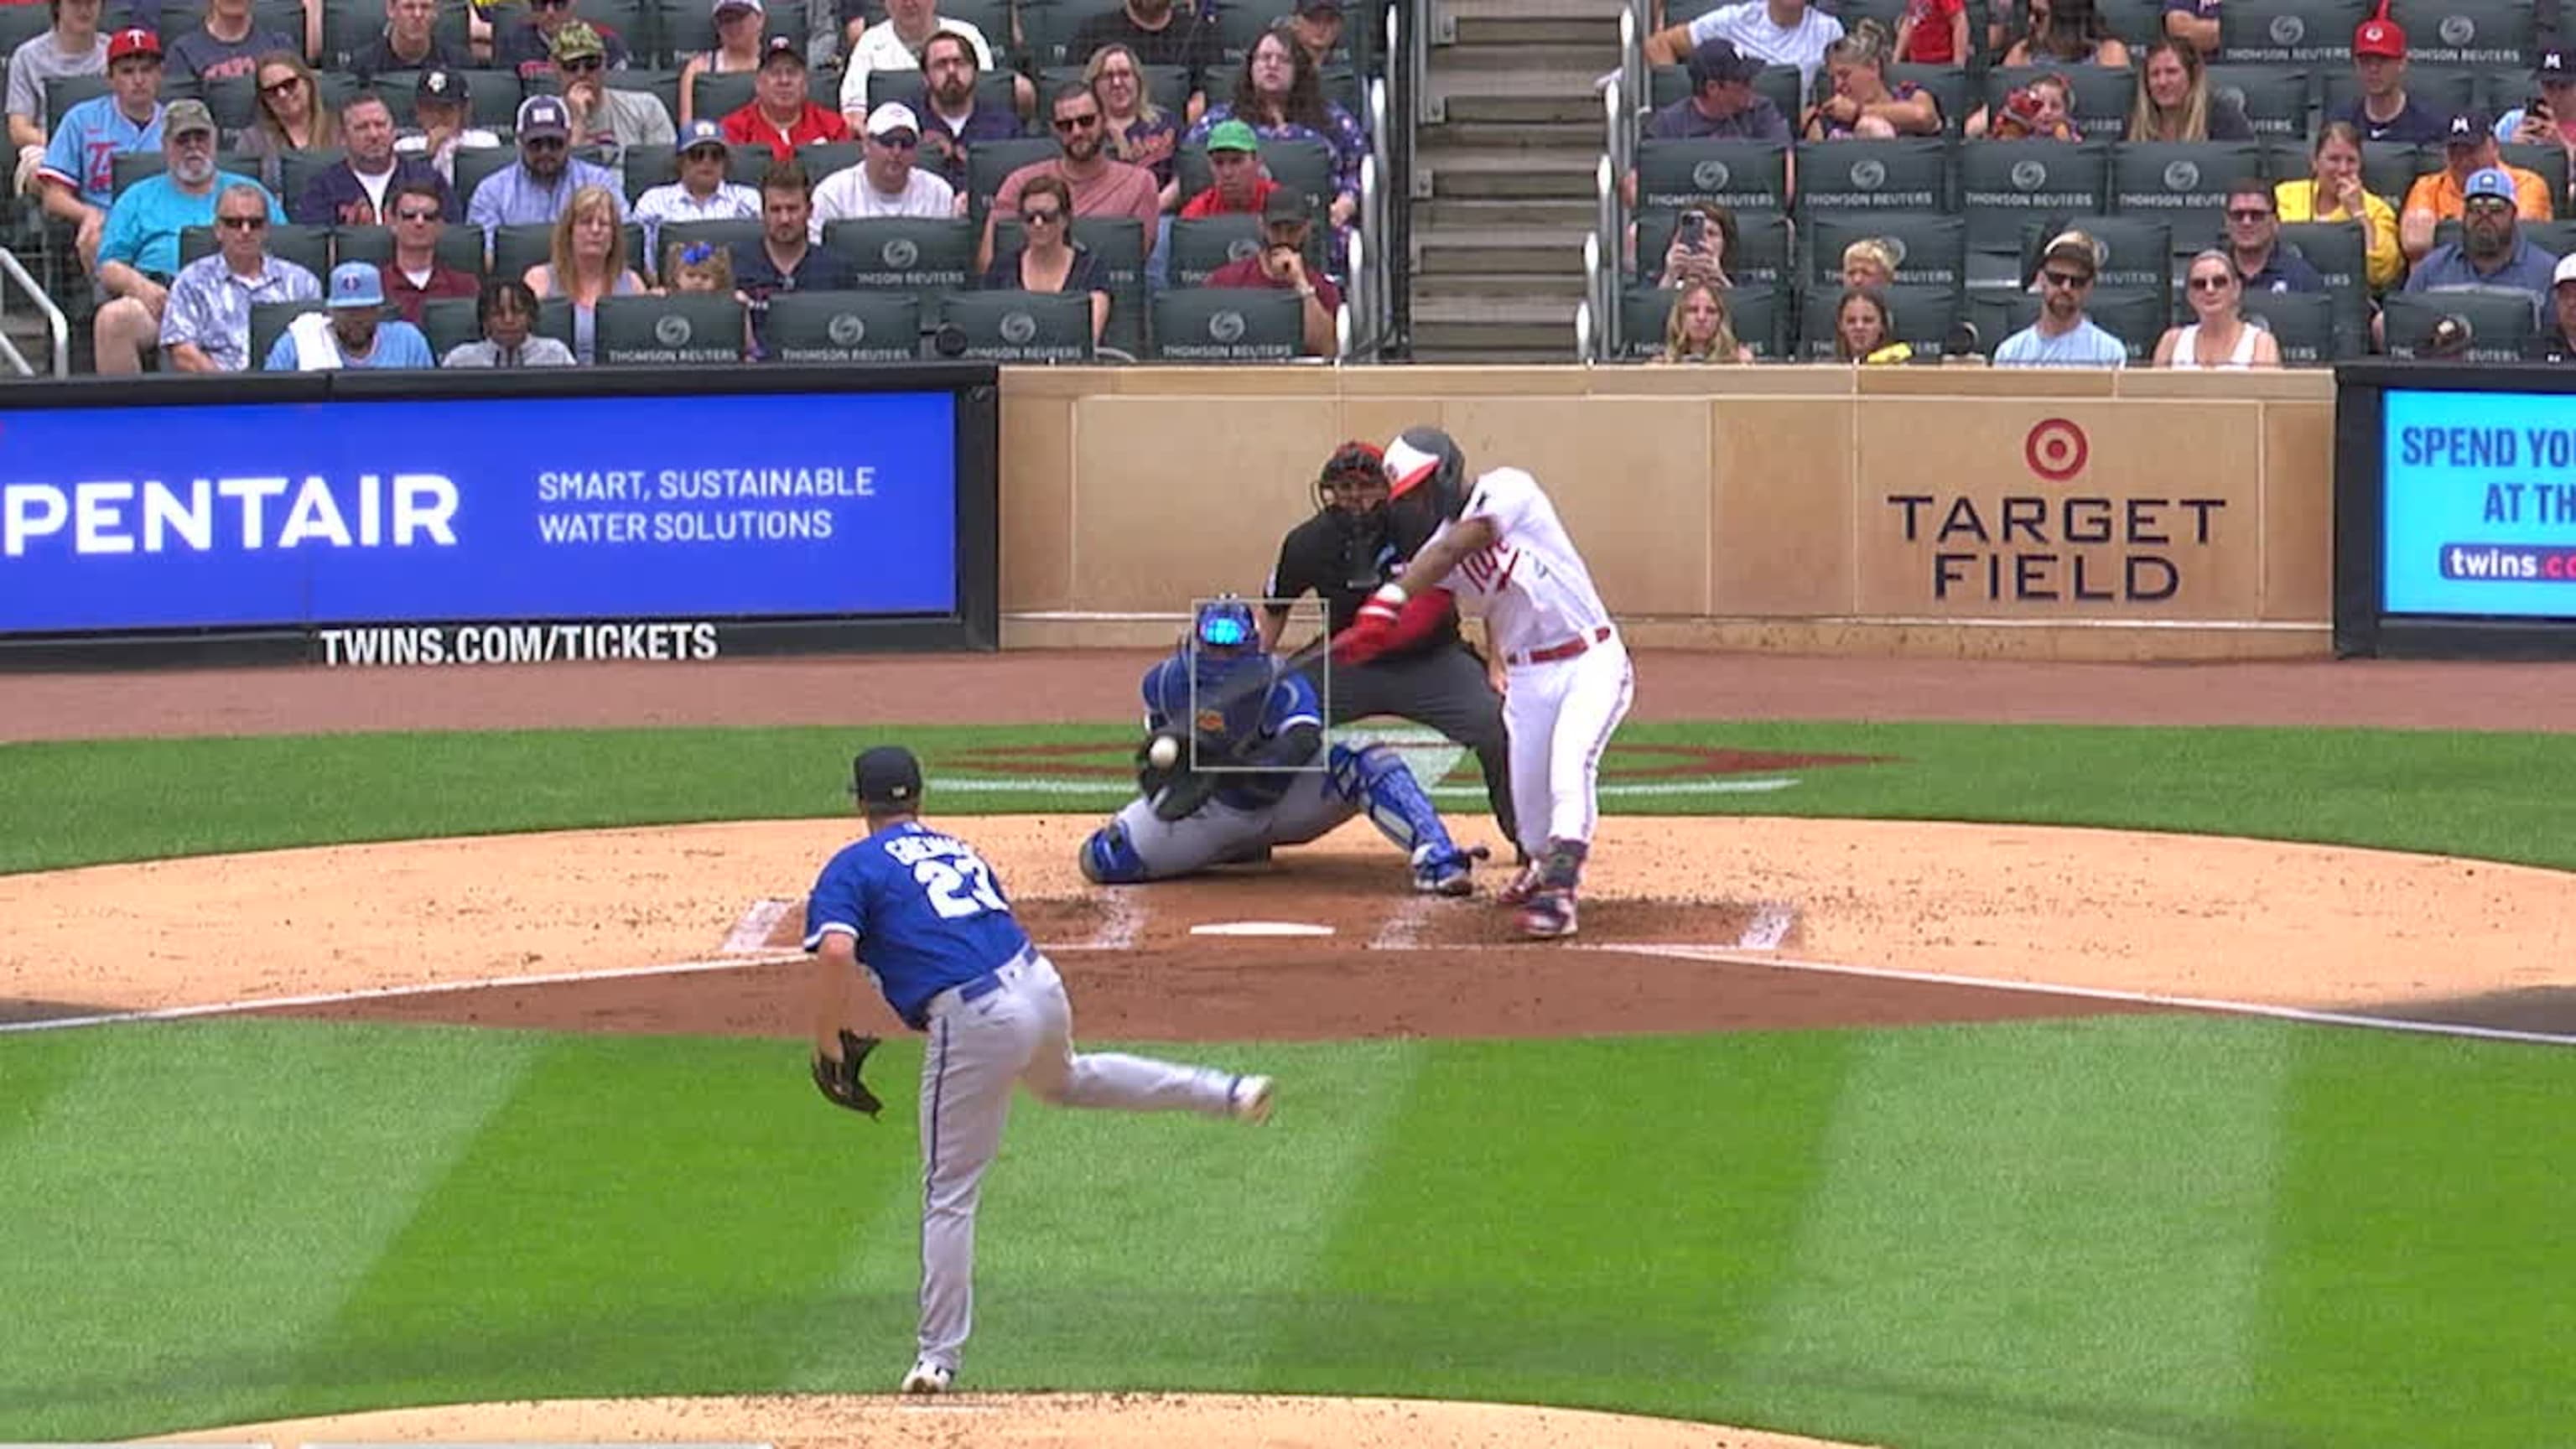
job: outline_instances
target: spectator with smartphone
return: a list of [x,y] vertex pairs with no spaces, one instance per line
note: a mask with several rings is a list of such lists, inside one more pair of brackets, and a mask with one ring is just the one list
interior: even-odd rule
[[2523,105],[2505,112],[2498,120],[2494,132],[2501,143],[2532,145],[2558,145],[2569,153],[2571,162],[2576,164],[2576,66],[2571,66],[2570,52],[2552,47],[2536,54],[2533,90]]
[[1703,202],[1684,211],[1678,217],[1673,239],[1667,248],[1657,286],[1668,290],[1699,283],[1726,290],[1734,285],[1726,269],[1727,258],[1734,252],[1738,238],[1737,221],[1726,207]]

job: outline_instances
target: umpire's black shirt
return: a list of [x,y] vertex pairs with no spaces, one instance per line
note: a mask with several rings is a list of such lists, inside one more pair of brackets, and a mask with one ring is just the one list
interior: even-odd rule
[[[1283,537],[1279,555],[1264,593],[1273,602],[1265,606],[1273,618],[1284,617],[1288,611],[1279,601],[1297,599],[1312,590],[1324,602],[1330,631],[1337,634],[1352,624],[1359,609],[1377,587],[1393,577],[1400,557],[1390,532],[1376,541],[1374,548],[1352,542],[1341,520],[1329,508],[1300,523]],[[1459,642],[1454,610],[1421,642],[1398,653],[1401,657],[1452,646]]]

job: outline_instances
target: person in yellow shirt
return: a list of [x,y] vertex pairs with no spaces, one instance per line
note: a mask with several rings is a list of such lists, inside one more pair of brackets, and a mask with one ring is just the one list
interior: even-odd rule
[[2469,176],[2487,168],[2505,169],[2516,185],[2518,218],[2528,221],[2548,221],[2555,213],[2549,186],[2544,177],[2523,168],[2503,166],[2491,115],[2472,109],[2453,116],[2446,131],[2444,169],[2416,178],[2400,211],[2400,245],[2410,262],[2419,261],[2433,248],[2435,229],[2441,220],[2461,220],[2465,214],[2465,184]]
[[2372,293],[2384,292],[2402,281],[2408,262],[2401,248],[2397,213],[2387,200],[2367,190],[2361,179],[2362,141],[2358,129],[2348,121],[2330,121],[2320,128],[2312,148],[2312,175],[2309,179],[2281,181],[2274,192],[2282,223],[2360,221],[2366,242],[2367,282]]

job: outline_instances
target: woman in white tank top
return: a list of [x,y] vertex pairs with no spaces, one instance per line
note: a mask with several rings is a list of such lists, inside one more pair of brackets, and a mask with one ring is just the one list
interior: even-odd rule
[[2232,257],[2225,250],[2211,249],[2195,255],[2187,271],[2188,298],[2196,322],[2167,330],[2156,348],[2154,366],[2180,369],[2242,370],[2282,365],[2278,344],[2268,331],[2249,321],[2242,312],[2242,275]]

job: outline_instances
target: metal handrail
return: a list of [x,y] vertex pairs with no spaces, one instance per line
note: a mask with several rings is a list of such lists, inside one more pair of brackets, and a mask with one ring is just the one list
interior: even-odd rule
[[1337,366],[1352,361],[1353,329],[1351,318],[1351,308],[1347,303],[1335,311],[1336,352],[1333,360]]
[[1638,108],[1648,105],[1651,95],[1643,47],[1652,25],[1651,0],[1627,0],[1621,19],[1621,42],[1620,75],[1629,104],[1628,140],[1632,147],[1635,133],[1634,118]]
[[1372,272],[1373,260],[1364,231],[1354,230],[1349,236],[1345,251],[1345,275],[1349,280],[1342,307],[1336,311],[1339,342],[1339,356],[1345,360],[1353,360],[1351,349],[1353,335],[1358,329],[1353,316],[1368,317],[1375,303],[1377,285]]
[[[1388,82],[1383,77],[1371,79],[1363,97],[1367,109],[1371,155],[1364,160],[1362,204],[1377,261],[1371,291],[1374,310],[1366,318],[1370,332],[1387,332],[1393,319],[1392,295],[1396,282],[1393,242],[1394,215],[1389,188],[1397,182],[1389,125],[1393,112]],[[1372,197],[1368,184],[1373,170],[1376,186]]]
[[1415,135],[1428,102],[1426,22],[1429,0],[1391,0],[1385,12],[1388,93],[1384,104],[1387,123],[1378,131],[1389,160],[1384,172],[1384,226],[1377,243],[1385,282],[1379,291],[1384,318],[1378,336],[1363,345],[1372,354],[1406,360],[1410,352],[1412,244],[1411,197],[1427,194],[1428,180],[1415,165]]
[[[69,330],[66,316],[9,248],[0,248],[0,274],[26,292],[45,319],[51,344],[51,372],[56,379],[69,376]],[[33,377],[37,372],[13,341],[0,332],[0,356],[19,377]],[[0,310],[5,310],[6,288],[0,288]]]
[[1349,304],[1371,323],[1369,330],[1377,330],[1376,313],[1383,286],[1378,250],[1383,240],[1381,172],[1375,155],[1362,157],[1359,188],[1359,209],[1344,260]]
[[[1623,256],[1617,180],[1609,157],[1605,154],[1596,165],[1597,220],[1592,255],[1598,258],[1618,258]],[[1618,304],[1614,282],[1604,308],[1603,327],[1613,355],[1620,355],[1626,345],[1621,326],[1623,310]]]
[[1585,299],[1577,313],[1578,355],[1583,361],[1590,362],[1597,359],[1592,349],[1592,315],[1607,305],[1608,294],[1604,289],[1601,242],[1597,234],[1585,237],[1583,252],[1585,275]]
[[1418,83],[1429,74],[1430,33],[1429,14],[1432,0],[1411,0],[1409,33],[1408,63],[1417,82],[1413,117],[1416,124],[1436,124],[1445,119],[1442,107],[1433,99],[1427,86]]

